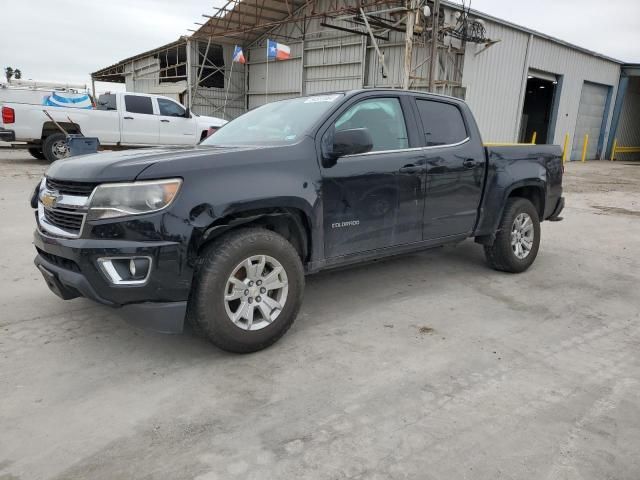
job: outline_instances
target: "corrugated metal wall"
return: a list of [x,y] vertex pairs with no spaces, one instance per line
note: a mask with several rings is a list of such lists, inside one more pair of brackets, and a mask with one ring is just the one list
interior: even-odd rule
[[[629,81],[626,92],[618,126],[616,134],[618,145],[625,146],[640,146],[640,77],[631,77]],[[621,154],[620,158],[639,158],[640,154]]]
[[153,88],[158,85],[159,69],[159,59],[149,56],[134,61],[125,65],[125,83],[126,91],[144,93],[150,93]]
[[[615,98],[620,72],[620,64],[557,43],[492,21],[486,21],[487,37],[501,41],[483,52],[481,45],[469,45],[465,56],[463,83],[467,90],[467,99],[476,117],[485,141],[495,141],[513,142],[517,141],[526,78],[529,68],[563,76],[555,128],[549,140],[557,144],[563,143],[565,134],[569,134],[570,141],[569,150],[573,140],[583,83],[586,81],[612,87],[612,98]],[[605,146],[613,108],[609,107],[607,114]]]
[[[574,136],[582,88],[585,81],[608,86],[612,88],[612,98],[615,98],[621,70],[620,64],[581,52],[547,40],[535,37],[530,59],[530,67],[557,74],[563,75],[562,86],[555,131],[553,137],[553,143],[560,144],[564,141],[564,134],[569,133],[570,142]],[[611,103],[607,112],[604,142],[606,146],[613,109]],[[574,149],[570,143],[569,150]]]
[[[223,45],[223,55],[225,63],[224,75],[225,79],[225,88],[211,88],[199,87],[194,89],[192,104],[193,111],[201,115],[212,116],[229,120],[235,118],[245,112],[245,65],[232,62],[234,45]],[[192,81],[194,86],[199,76],[199,71],[197,58],[198,41],[192,41]],[[204,73],[200,78],[205,77]]]
[[492,22],[486,22],[487,36],[492,39],[501,41],[485,50],[485,45],[468,44],[465,53],[463,76],[463,84],[466,88],[466,99],[472,109],[484,140],[490,142],[512,142],[517,141],[519,117],[522,111],[518,107],[523,91],[522,87],[523,81],[524,64],[527,53],[527,45],[529,41],[529,34]]

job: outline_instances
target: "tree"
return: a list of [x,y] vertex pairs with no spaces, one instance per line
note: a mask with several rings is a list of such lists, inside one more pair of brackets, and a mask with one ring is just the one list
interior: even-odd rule
[[21,79],[22,73],[21,75],[21,70],[16,68],[14,72],[14,78],[17,80]]
[[8,82],[10,81],[14,74],[14,71],[12,67],[6,67],[5,70],[5,75]]

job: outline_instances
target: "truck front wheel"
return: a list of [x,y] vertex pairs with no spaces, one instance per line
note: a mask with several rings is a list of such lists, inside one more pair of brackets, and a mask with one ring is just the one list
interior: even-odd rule
[[515,273],[524,272],[534,261],[538,252],[540,240],[540,224],[537,210],[529,200],[522,198],[510,198],[507,202],[499,228],[493,245],[484,247],[486,258],[491,267],[497,270]]
[[42,151],[47,161],[51,162],[68,157],[68,151],[66,135],[62,133],[54,133],[44,138]]
[[304,287],[304,272],[300,258],[296,250],[285,238],[274,232],[260,228],[249,228],[234,231],[218,239],[204,251],[198,261],[188,308],[187,319],[198,333],[202,334],[218,347],[231,352],[242,353],[254,352],[266,348],[283,336],[293,323],[301,306]]

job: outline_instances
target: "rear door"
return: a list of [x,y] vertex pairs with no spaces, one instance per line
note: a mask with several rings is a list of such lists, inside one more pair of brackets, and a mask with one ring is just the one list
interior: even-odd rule
[[481,198],[484,179],[485,157],[482,149],[477,142],[472,142],[470,136],[470,126],[466,122],[462,111],[458,105],[445,99],[430,99],[417,97],[415,101],[424,136],[423,149],[427,170],[426,195],[424,213],[423,238],[427,240],[461,234],[468,234],[474,227]]
[[323,181],[322,186],[325,244],[325,257],[330,258],[415,242],[421,239],[421,223],[424,177],[421,148],[412,148],[408,132],[415,131],[415,123],[408,97],[386,95],[369,97],[350,104],[332,123],[325,135],[340,129],[366,128],[373,138],[373,148],[370,152],[340,157],[335,165],[329,168],[322,168]]
[[163,145],[192,145],[196,144],[195,124],[193,119],[186,116],[186,109],[181,105],[174,101],[163,98],[156,98],[159,112],[159,143]]
[[124,98],[121,121],[122,143],[127,144],[157,145],[159,137],[159,116],[154,114],[154,110],[152,98],[148,96],[129,94],[125,94]]

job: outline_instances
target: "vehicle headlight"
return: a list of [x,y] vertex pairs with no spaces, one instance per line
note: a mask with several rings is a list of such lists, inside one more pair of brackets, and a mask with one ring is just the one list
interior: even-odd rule
[[176,196],[182,183],[182,179],[168,179],[166,180],[143,181],[128,183],[115,183],[98,185],[92,195],[87,220],[96,220],[151,213],[161,210],[169,206]]

